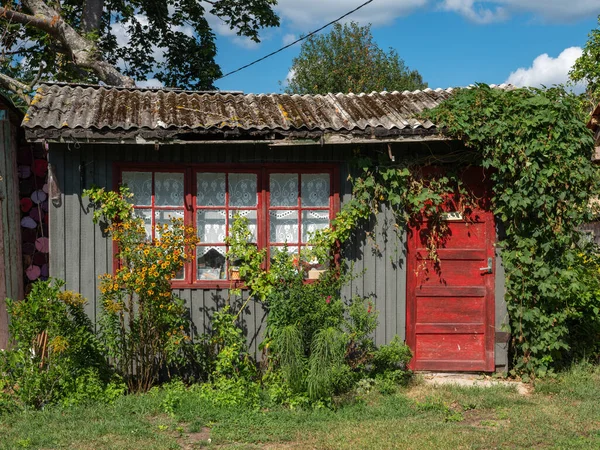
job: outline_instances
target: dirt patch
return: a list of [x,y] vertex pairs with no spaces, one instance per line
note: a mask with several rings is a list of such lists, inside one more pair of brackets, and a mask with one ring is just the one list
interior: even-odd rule
[[531,385],[516,381],[503,379],[494,378],[486,375],[457,373],[423,373],[421,376],[422,382],[427,385],[454,385],[468,387],[485,387],[502,386],[516,389],[517,393],[527,396],[531,395],[533,389]]
[[510,419],[499,419],[495,411],[487,410],[480,410],[475,409],[462,412],[464,418],[463,423],[466,425],[472,426],[476,428],[481,428],[485,429],[490,428],[499,428],[508,426],[510,423]]
[[210,429],[204,426],[200,431],[196,432],[186,433],[180,435],[176,438],[178,444],[182,450],[190,450],[200,448],[205,446],[211,443],[210,436]]

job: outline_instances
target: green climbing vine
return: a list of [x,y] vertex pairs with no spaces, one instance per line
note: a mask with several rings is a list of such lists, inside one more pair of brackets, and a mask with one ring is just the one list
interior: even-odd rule
[[478,198],[463,184],[459,171],[461,167],[472,165],[488,168],[494,193],[491,207],[502,228],[499,245],[506,274],[506,297],[514,358],[513,372],[528,376],[541,376],[577,358],[598,356],[600,348],[600,261],[597,248],[578,230],[579,226],[598,217],[594,205],[600,189],[598,171],[591,161],[594,145],[577,97],[561,88],[502,90],[480,85],[474,88],[458,91],[452,98],[427,114],[428,118],[444,127],[446,134],[463,142],[466,148],[441,172],[426,169],[431,161],[407,160],[399,164],[373,157],[358,159],[359,173],[353,180],[353,199],[345,205],[330,228],[317,233],[313,238],[317,248],[325,252],[348,239],[361,221],[368,219],[385,203],[395,214],[397,227],[418,222],[427,216],[431,230],[427,244],[433,260],[446,231],[442,213],[450,207],[468,217]]
[[[329,262],[330,269],[336,269],[335,258],[360,227],[380,211],[383,204],[394,213],[397,230],[402,231],[408,225],[428,221],[428,250],[433,261],[447,231],[444,211],[459,211],[468,221],[475,206],[481,206],[482,198],[463,182],[463,171],[470,166],[484,167],[489,175],[493,194],[490,206],[500,226],[498,243],[506,273],[505,294],[509,316],[514,373],[526,376],[541,376],[575,359],[600,356],[600,256],[597,249],[577,228],[597,217],[593,200],[600,194],[600,179],[591,159],[594,146],[591,133],[586,129],[578,98],[561,88],[503,90],[480,85],[459,91],[439,107],[427,113],[427,117],[444,128],[444,133],[465,145],[445,159],[422,157],[392,162],[386,153],[376,155],[357,152],[355,174],[352,178],[353,196],[336,216],[331,226],[312,235],[310,259]],[[277,274],[268,274],[257,269],[262,263],[265,255],[250,258],[246,272],[260,275],[249,280],[255,297],[266,298],[280,279]]]
[[514,354],[514,371],[530,375],[541,375],[572,359],[597,352],[600,335],[600,294],[597,249],[578,232],[579,226],[595,217],[592,199],[597,198],[599,187],[598,171],[591,161],[594,146],[591,134],[585,127],[586,119],[580,112],[578,97],[560,88],[501,90],[481,85],[471,89],[461,90],[428,115],[432,120],[445,127],[445,133],[461,140],[480,155],[481,165],[490,169],[495,194],[492,199],[492,209],[503,226],[505,235],[499,244],[506,273],[506,294]]

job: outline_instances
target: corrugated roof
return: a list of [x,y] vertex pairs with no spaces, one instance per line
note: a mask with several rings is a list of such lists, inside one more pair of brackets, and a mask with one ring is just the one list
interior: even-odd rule
[[267,133],[289,136],[299,131],[309,135],[314,132],[388,135],[431,133],[436,131],[434,123],[417,119],[418,113],[436,106],[452,94],[452,89],[426,89],[422,91],[388,92],[365,94],[336,94],[314,95],[211,93],[161,89],[136,89],[86,85],[46,84],[39,88],[22,123],[30,138],[37,138],[80,135],[89,138],[101,136],[133,136],[173,138],[184,134],[254,136]]

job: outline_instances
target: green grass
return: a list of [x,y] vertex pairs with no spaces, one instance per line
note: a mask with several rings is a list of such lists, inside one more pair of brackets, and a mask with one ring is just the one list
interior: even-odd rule
[[246,449],[265,448],[382,449],[391,448],[424,449],[455,448],[553,448],[560,449],[585,448],[600,449],[600,368],[578,366],[556,378],[536,382],[533,395],[523,396],[510,387],[472,388],[448,386],[435,387],[419,384],[385,397],[373,392],[363,400],[340,405],[337,410],[323,409],[308,411],[273,408],[256,411],[239,408],[219,408],[203,401],[192,391],[166,394],[163,390],[147,395],[122,397],[114,405],[92,405],[68,409],[50,408],[45,411],[29,411],[0,417],[0,449],[34,448],[45,449],[162,449],[225,448]]

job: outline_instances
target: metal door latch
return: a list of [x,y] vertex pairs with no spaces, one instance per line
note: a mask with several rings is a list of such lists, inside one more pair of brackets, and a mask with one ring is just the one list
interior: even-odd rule
[[493,273],[492,264],[492,259],[490,256],[487,260],[487,267],[480,268],[479,270],[485,273],[489,274]]

